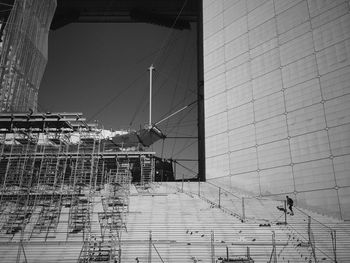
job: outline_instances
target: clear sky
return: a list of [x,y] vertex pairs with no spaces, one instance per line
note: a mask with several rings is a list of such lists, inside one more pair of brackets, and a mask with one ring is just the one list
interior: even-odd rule
[[[138,129],[148,122],[149,84],[149,76],[148,67],[153,63],[155,67],[153,91],[153,122],[157,121],[195,100],[196,100],[197,67],[196,52],[196,28],[192,25],[192,30],[173,30],[155,25],[138,23],[120,24],[76,24],[68,25],[55,31],[51,31],[49,37],[49,55],[47,67],[39,92],[39,110],[55,112],[82,112],[90,122],[96,120],[106,129],[118,130],[127,128]],[[197,136],[197,104],[158,126],[169,136]],[[157,152],[157,156],[176,159],[197,159],[197,140],[189,139],[167,139],[164,143],[158,142],[153,146],[153,150]],[[191,172],[178,166],[177,171],[178,175],[189,177],[195,176]],[[180,162],[191,170],[197,171],[197,164],[193,162]]]

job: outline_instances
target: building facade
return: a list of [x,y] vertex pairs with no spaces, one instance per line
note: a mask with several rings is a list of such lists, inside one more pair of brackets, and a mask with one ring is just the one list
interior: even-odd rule
[[42,0],[38,1],[30,0],[15,0],[11,9],[9,16],[1,23],[2,35],[0,47],[0,92],[0,112],[24,112],[37,110],[38,92],[40,83],[46,66],[48,54],[48,37],[49,29],[56,7],[56,0]]
[[250,0],[203,0],[203,11],[205,103],[206,173],[207,180],[260,196],[267,196],[283,199],[286,194],[294,198],[298,206],[304,207],[342,219],[350,219],[350,9],[348,0],[266,0],[262,1]]

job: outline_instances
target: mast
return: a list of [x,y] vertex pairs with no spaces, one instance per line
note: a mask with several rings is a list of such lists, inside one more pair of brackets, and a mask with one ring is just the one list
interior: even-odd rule
[[150,83],[149,90],[150,88],[149,97],[149,128],[153,127],[152,126],[152,80],[153,70],[155,69],[153,65],[153,64],[149,67],[150,77]]

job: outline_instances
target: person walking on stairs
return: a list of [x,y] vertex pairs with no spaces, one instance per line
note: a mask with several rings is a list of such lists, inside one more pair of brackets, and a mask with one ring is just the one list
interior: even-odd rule
[[288,196],[286,196],[287,204],[288,207],[291,213],[289,214],[294,215],[293,208],[292,210],[293,204],[293,199]]

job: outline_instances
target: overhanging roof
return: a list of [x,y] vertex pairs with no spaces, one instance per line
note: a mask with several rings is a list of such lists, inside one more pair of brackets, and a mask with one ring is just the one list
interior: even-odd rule
[[[190,24],[188,23],[197,21],[198,13],[198,0],[113,0],[57,0],[57,6],[54,18],[50,28],[54,30],[73,22],[86,23],[97,23],[101,22],[106,23],[118,23],[141,22],[157,24],[162,26],[171,27],[177,16],[179,15],[177,22],[174,28],[179,29],[190,29]],[[182,7],[183,9],[180,15],[179,14]]]

